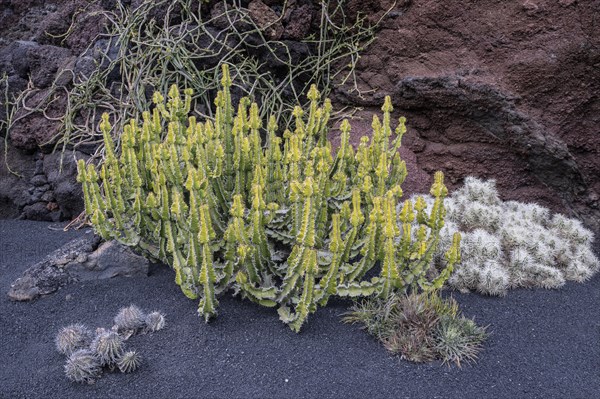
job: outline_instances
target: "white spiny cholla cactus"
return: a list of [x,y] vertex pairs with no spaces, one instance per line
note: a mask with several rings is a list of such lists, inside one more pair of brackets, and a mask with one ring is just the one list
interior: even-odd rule
[[448,218],[458,224],[467,226],[470,229],[480,228],[488,230],[494,230],[500,225],[501,202],[495,189],[493,182],[485,182],[469,177],[465,181],[465,185],[455,193],[448,208]]
[[506,292],[510,285],[510,276],[507,270],[503,268],[500,262],[493,260],[485,260],[479,270],[479,278],[477,282],[476,290],[487,295],[502,295]]
[[503,253],[500,239],[496,236],[493,235],[482,229],[476,229],[465,234],[463,239],[465,243],[461,253],[466,259],[483,260],[492,260],[497,261],[501,259]]
[[600,267],[598,258],[593,253],[590,248],[584,248],[578,247],[573,253],[573,258],[570,264],[565,268],[565,278],[579,282],[585,281],[593,276],[597,272]]
[[550,211],[547,209],[537,204],[529,203],[524,203],[516,201],[508,201],[503,204],[504,208],[510,212],[503,216],[510,218],[515,224],[533,222],[540,224],[544,223],[550,219]]
[[545,265],[536,261],[533,255],[525,249],[519,247],[512,250],[509,255],[507,261],[508,271],[511,277],[511,288],[522,287],[532,287],[557,288],[563,285],[565,281],[563,274],[559,269]]
[[594,237],[592,232],[584,228],[582,224],[579,220],[566,218],[565,215],[555,214],[549,224],[549,228],[558,236],[581,245],[590,245],[592,242]]
[[[501,202],[493,180],[484,181],[468,176],[463,186],[446,199],[447,221],[440,233],[440,240],[433,262],[443,259],[442,255],[452,243],[452,233],[459,230],[462,235],[462,262],[456,266],[448,282],[453,287],[463,291],[474,290],[491,295],[504,295],[509,288],[528,287],[559,288],[568,280],[584,282],[600,269],[600,262],[592,251],[593,233],[584,227],[580,221],[558,214],[552,216],[549,210],[539,205],[513,201]],[[432,198],[425,196],[425,202],[431,202]]]

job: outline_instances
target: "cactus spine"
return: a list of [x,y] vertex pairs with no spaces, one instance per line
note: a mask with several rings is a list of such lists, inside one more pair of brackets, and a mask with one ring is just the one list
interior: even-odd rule
[[95,353],[102,366],[108,366],[112,368],[115,366],[117,361],[122,356],[124,345],[124,339],[117,332],[111,331],[100,331],[90,346],[91,351]]
[[127,351],[118,359],[117,364],[120,371],[124,373],[130,373],[138,369],[141,364],[142,360],[141,356],[135,351]]
[[63,327],[56,336],[55,341],[56,349],[61,353],[68,356],[80,349],[87,347],[93,339],[93,334],[88,328],[81,324],[73,324],[66,327]]
[[95,382],[95,379],[99,377],[101,373],[101,364],[95,353],[88,349],[80,349],[70,354],[64,367],[65,374],[67,378],[74,382],[91,384]]
[[116,326],[119,331],[124,331],[128,330],[135,331],[144,327],[145,325],[145,320],[146,316],[140,308],[134,305],[130,305],[130,306],[122,308],[115,317],[114,320]]
[[[402,194],[401,185],[406,177],[406,166],[397,153],[406,130],[404,117],[394,131],[391,126],[392,101],[387,96],[382,109],[384,118],[373,117],[373,138],[363,137],[356,151],[349,145],[350,123],[345,119],[341,125],[341,143],[335,157],[327,137],[331,106],[328,100],[320,107],[320,94],[314,85],[309,92],[310,106],[307,113],[297,106],[292,113],[296,123],[279,138],[274,116],[270,118],[265,134],[266,142],[261,141],[262,124],[257,105],[243,97],[234,113],[230,91],[232,83],[227,64],[223,65],[222,88],[215,100],[215,119],[201,122],[189,116],[192,90],[184,91],[183,99],[174,85],[169,92],[167,101],[157,92],[153,98],[156,108],[143,114],[141,125],[133,120],[122,132],[120,158],[115,153],[108,118],[104,117],[100,127],[107,143],[106,158],[99,177],[94,166],[79,162],[79,179],[83,186],[87,213],[99,234],[140,248],[151,256],[172,266],[175,271],[175,280],[187,297],[199,299],[199,312],[207,321],[217,314],[217,294],[233,288],[247,298],[265,306],[278,306],[281,319],[297,332],[310,314],[326,304],[331,295],[347,296],[388,295],[391,291],[430,290],[441,286],[451,271],[458,252],[459,238],[455,240],[447,258],[447,267],[431,282],[426,277],[445,214],[443,200],[447,193],[441,172],[437,173],[432,191],[435,201],[431,209],[405,201],[403,211],[397,216],[396,206]],[[411,225],[416,210],[420,226],[416,241],[412,240]],[[365,280],[364,275],[381,262],[380,276]],[[402,220],[402,230],[394,224],[398,218]]]

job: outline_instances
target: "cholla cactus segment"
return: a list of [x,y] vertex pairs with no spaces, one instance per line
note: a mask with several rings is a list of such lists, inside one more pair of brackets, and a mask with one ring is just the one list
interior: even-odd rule
[[508,273],[497,261],[487,260],[483,265],[478,272],[479,274],[477,284],[477,290],[482,293],[489,295],[498,296],[505,295],[509,286],[510,277]]
[[120,371],[124,373],[130,373],[138,369],[141,364],[142,360],[141,356],[135,351],[127,351],[118,359],[117,364]]
[[155,311],[148,314],[145,319],[146,330],[150,332],[155,332],[161,330],[165,327],[166,322],[165,321],[165,316],[161,312]]
[[575,253],[575,258],[581,262],[586,268],[590,270],[592,275],[600,271],[600,260],[593,252],[590,247],[578,247]]
[[92,343],[90,349],[98,358],[103,366],[107,366],[114,367],[118,359],[122,356],[124,349],[124,339],[117,332],[111,331],[100,331]]
[[564,272],[565,278],[571,280],[578,282],[583,282],[589,280],[594,274],[598,270],[590,267],[590,265],[585,263],[582,259],[574,258],[572,262],[568,265]]
[[462,197],[471,202],[475,202],[484,205],[499,205],[501,201],[498,194],[494,180],[483,181],[473,177],[467,177],[465,179],[463,187],[456,192],[454,196],[455,198]]
[[[500,201],[493,181],[485,182],[469,176],[462,188],[453,193],[446,203],[448,220],[440,232],[440,243],[433,259],[438,263],[450,244],[452,230],[462,231],[462,261],[457,264],[448,282],[451,286],[462,291],[474,290],[491,295],[504,295],[509,288],[526,287],[559,288],[568,280],[581,282],[587,280],[600,269],[600,262],[591,249],[593,234],[578,221],[559,214],[551,215],[549,210],[539,205],[510,201],[504,202]],[[425,196],[424,201],[431,207],[432,198]]]
[[549,226],[552,232],[556,234],[556,235],[574,243],[585,246],[589,246],[593,240],[594,237],[592,232],[585,228],[579,220],[568,218],[563,215],[555,214],[552,219]]
[[[228,65],[223,65],[222,90],[216,95],[214,120],[201,121],[189,116],[192,92],[171,88],[167,96],[156,94],[153,98],[156,108],[124,127],[121,137],[120,154],[116,154],[108,118],[104,116],[101,128],[107,144],[106,160],[98,172],[94,166],[80,162],[78,179],[82,183],[87,213],[100,235],[134,246],[174,268],[176,282],[186,296],[199,301],[198,312],[206,321],[217,315],[218,295],[230,289],[263,306],[277,307],[282,320],[297,332],[309,317],[332,296],[386,296],[393,291],[434,290],[444,283],[459,258],[459,236],[452,238],[440,259],[443,265],[439,273],[430,267],[446,214],[444,203],[447,193],[443,172],[435,173],[430,199],[417,202],[403,199],[401,186],[407,175],[406,164],[397,152],[407,128],[403,117],[393,129],[391,98],[385,97],[382,117],[374,116],[371,137],[364,136],[355,150],[350,143],[351,121],[342,121],[340,146],[336,153],[327,138],[332,107],[329,101],[320,102],[321,96],[316,87],[310,88],[308,109],[294,107],[292,126],[279,137],[274,117],[268,124],[261,120],[259,107],[246,98],[240,100],[235,111],[230,90],[232,81]],[[143,316],[129,310],[115,321],[121,330],[136,330],[142,327]],[[384,265],[377,278],[365,279],[366,275],[380,264]]]
[[122,308],[114,318],[114,322],[120,332],[121,331],[131,330],[135,331],[144,327],[145,325],[145,320],[146,316],[142,310],[137,306],[132,304],[130,306]]
[[546,208],[534,203],[524,203],[516,201],[508,201],[502,204],[505,211],[504,215],[506,216],[509,211],[513,213],[512,217],[514,217],[513,221],[516,222],[520,221],[533,223],[543,225],[550,219],[550,211]]
[[55,339],[55,345],[57,350],[61,353],[67,356],[78,350],[89,346],[93,338],[93,333],[85,326],[81,324],[72,324],[60,330]]
[[462,255],[465,259],[473,260],[475,263],[482,264],[487,260],[499,260],[503,255],[501,242],[499,238],[482,229],[477,229],[465,234],[464,232],[462,242],[463,242]]
[[497,229],[500,223],[501,209],[499,206],[476,203],[470,203],[466,205],[462,211],[462,223],[469,229],[474,229],[479,228],[489,230]]
[[74,382],[91,384],[101,375],[101,364],[95,353],[88,349],[80,349],[71,354],[66,361],[64,368],[65,374],[69,380]]

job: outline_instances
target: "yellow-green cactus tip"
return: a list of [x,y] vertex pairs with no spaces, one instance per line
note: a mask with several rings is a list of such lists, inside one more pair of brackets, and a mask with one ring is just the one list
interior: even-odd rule
[[385,96],[384,103],[382,107],[382,111],[385,112],[389,112],[393,111],[393,107],[392,105],[391,98],[388,94],[388,96]]
[[348,119],[344,119],[341,124],[340,126],[340,130],[344,133],[349,133],[351,129],[350,123],[349,123]]
[[153,97],[152,99],[154,104],[161,104],[164,102],[164,98],[160,92],[156,91],[155,93],[154,91]]
[[317,89],[316,85],[314,84],[312,84],[307,95],[307,98],[312,101],[316,101],[318,100],[320,96],[320,92]]

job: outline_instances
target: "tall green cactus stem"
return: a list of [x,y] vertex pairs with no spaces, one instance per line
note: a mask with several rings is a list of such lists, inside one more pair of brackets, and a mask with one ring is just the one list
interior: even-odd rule
[[[271,117],[265,127],[260,119],[258,106],[243,97],[234,113],[230,90],[232,82],[227,65],[223,65],[222,88],[215,100],[215,120],[197,121],[190,113],[192,92],[171,87],[166,100],[159,92],[153,95],[154,108],[124,127],[118,156],[111,134],[112,128],[106,115],[99,126],[105,141],[105,159],[98,174],[96,167],[79,162],[79,180],[83,186],[86,210],[97,231],[105,238],[114,238],[172,266],[175,271],[175,280],[187,297],[199,299],[199,312],[207,321],[217,313],[217,295],[230,289],[264,306],[278,307],[281,319],[297,332],[318,306],[325,306],[331,296],[385,296],[397,291],[432,290],[441,286],[460,257],[458,235],[446,256],[447,266],[437,274],[429,267],[445,217],[443,201],[447,193],[441,172],[436,173],[431,192],[435,200],[430,210],[422,198],[400,203],[407,168],[397,152],[406,129],[404,117],[393,131],[391,124],[392,101],[387,96],[382,108],[383,118],[373,117],[373,138],[363,137],[356,151],[350,144],[350,123],[346,119],[340,124],[341,142],[335,155],[327,138],[332,103],[327,100],[320,106],[320,94],[314,85],[308,93],[310,104],[306,112],[297,106],[293,112],[294,124],[279,137],[275,116]],[[364,279],[373,268],[380,268],[378,276]],[[415,219],[419,224],[414,232],[412,226]]]

